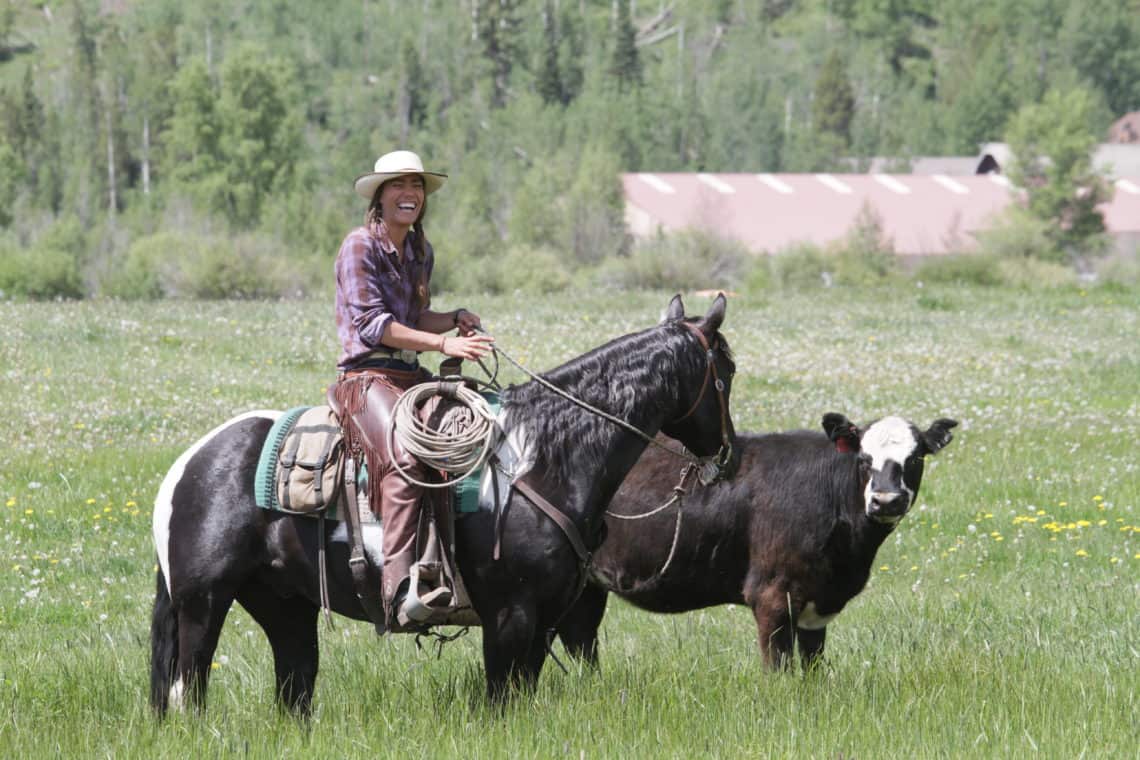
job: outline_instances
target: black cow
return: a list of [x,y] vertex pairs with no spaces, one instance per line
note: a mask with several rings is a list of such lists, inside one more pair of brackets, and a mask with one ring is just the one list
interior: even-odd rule
[[[677,510],[675,505],[643,520],[629,521],[607,517],[608,536],[594,557],[592,582],[557,628],[569,652],[597,663],[597,631],[611,590],[639,607],[656,612],[682,612],[720,604],[746,604],[753,609],[764,661],[771,667],[787,665],[796,639],[806,666],[823,653],[827,625],[865,586],[878,548],[913,504],[921,482],[925,456],[938,452],[952,440],[953,419],[938,419],[924,432],[899,417],[886,417],[860,430],[843,415],[833,413],[823,416],[824,433],[804,431],[737,437],[742,462],[733,481],[692,488],[684,500],[682,524],[674,547]],[[609,507],[611,512],[623,515],[643,514],[668,501],[678,480],[677,459],[650,446],[628,476]]]

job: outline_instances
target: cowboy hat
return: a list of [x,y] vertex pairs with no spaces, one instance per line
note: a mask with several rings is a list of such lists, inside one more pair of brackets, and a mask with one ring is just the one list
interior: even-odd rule
[[383,155],[375,161],[374,171],[357,177],[355,181],[355,189],[358,194],[371,201],[376,190],[382,183],[399,176],[409,174],[416,174],[423,177],[425,196],[439,189],[447,178],[447,174],[425,171],[420,157],[414,151],[398,150]]

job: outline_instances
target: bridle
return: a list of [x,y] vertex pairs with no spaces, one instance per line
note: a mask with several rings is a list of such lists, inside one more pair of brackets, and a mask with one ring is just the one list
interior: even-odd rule
[[721,438],[721,447],[711,461],[715,464],[716,472],[711,479],[706,478],[703,466],[700,478],[702,484],[707,485],[719,478],[724,468],[730,463],[733,448],[728,429],[728,415],[725,382],[719,378],[716,366],[716,349],[720,348],[719,339],[710,346],[705,334],[690,322],[681,322],[697,339],[705,353],[707,360],[707,367],[702,385],[695,401],[686,413],[668,424],[678,424],[692,415],[699,407],[708,388],[710,379],[716,391],[720,414]]

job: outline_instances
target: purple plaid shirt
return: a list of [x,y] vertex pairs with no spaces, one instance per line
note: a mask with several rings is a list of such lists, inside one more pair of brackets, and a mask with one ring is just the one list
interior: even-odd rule
[[393,320],[414,329],[423,311],[415,303],[415,286],[424,267],[429,281],[434,263],[434,251],[425,239],[423,262],[415,261],[411,243],[412,231],[405,240],[403,256],[398,254],[385,226],[382,222],[372,227],[359,227],[348,233],[341,246],[335,263],[336,285],[335,312],[338,337],[343,348],[337,367],[342,371],[353,368],[373,351],[382,347],[381,339],[387,325]]

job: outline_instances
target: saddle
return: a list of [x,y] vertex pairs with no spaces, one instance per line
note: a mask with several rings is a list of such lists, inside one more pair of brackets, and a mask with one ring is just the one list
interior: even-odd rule
[[[261,453],[254,491],[259,507],[322,520],[319,567],[322,607],[329,609],[323,521],[327,519],[346,523],[349,542],[349,563],[358,600],[380,635],[388,631],[380,595],[381,570],[365,547],[378,542],[382,524],[370,507],[367,468],[346,453],[340,422],[340,410],[330,392],[327,405],[292,409],[283,414],[272,428]],[[479,471],[447,491],[451,498],[438,500],[425,495],[416,534],[416,559],[411,569],[410,589],[405,606],[409,619],[400,620],[393,632],[422,631],[437,625],[479,625],[454,560],[454,523],[456,516],[477,510]],[[420,598],[420,589],[450,590],[450,602],[442,606]],[[459,404],[441,405],[428,421],[432,425],[442,425],[448,414],[467,409]]]

